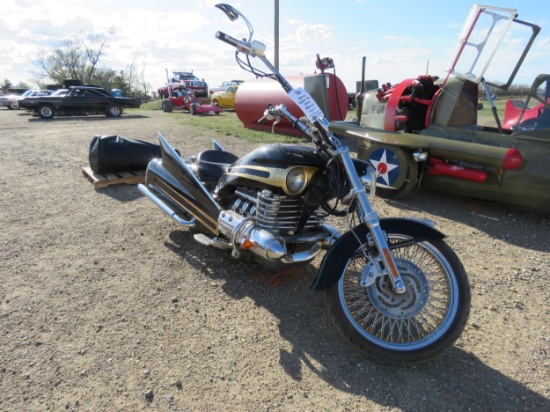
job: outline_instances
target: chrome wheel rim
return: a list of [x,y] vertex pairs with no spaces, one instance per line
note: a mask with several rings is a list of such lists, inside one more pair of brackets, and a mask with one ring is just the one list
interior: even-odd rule
[[[458,308],[458,288],[457,281],[452,269],[441,252],[430,243],[422,242],[393,250],[394,257],[407,288],[406,292],[401,295],[394,294],[387,276],[379,277],[373,284],[366,288],[360,285],[361,273],[368,260],[360,250],[349,262],[338,284],[340,299],[344,304],[344,313],[357,332],[369,341],[387,349],[408,351],[422,348],[437,340],[450,329]],[[390,235],[390,242],[406,240],[406,236]]]

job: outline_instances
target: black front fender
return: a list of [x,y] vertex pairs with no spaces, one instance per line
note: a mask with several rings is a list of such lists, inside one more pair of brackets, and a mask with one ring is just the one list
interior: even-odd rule
[[[339,280],[349,260],[356,252],[361,243],[365,242],[368,231],[366,224],[361,224],[341,236],[328,251],[325,255],[322,262],[317,276],[311,288],[314,290],[323,290],[329,288]],[[419,221],[408,219],[389,218],[380,220],[380,227],[388,234],[401,234],[413,238],[415,242],[419,242],[428,240],[443,239],[445,235],[428,225]]]

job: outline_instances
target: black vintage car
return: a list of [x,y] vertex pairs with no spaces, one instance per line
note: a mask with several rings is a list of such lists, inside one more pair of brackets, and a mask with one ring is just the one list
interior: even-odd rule
[[50,119],[58,115],[72,115],[95,114],[101,113],[111,117],[119,117],[122,113],[124,107],[140,108],[141,103],[141,99],[125,97],[114,97],[102,88],[93,86],[71,86],[65,95],[55,95],[25,98],[21,103],[21,106],[33,111],[39,115],[42,119]]

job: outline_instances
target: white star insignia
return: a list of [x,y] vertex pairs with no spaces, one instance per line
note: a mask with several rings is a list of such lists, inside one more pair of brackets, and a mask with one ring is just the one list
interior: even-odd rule
[[387,186],[390,186],[388,173],[393,170],[400,166],[397,164],[389,164],[387,161],[386,150],[384,150],[382,155],[379,161],[374,160],[370,158],[370,161],[376,169],[377,173],[377,178],[381,177],[384,181]]

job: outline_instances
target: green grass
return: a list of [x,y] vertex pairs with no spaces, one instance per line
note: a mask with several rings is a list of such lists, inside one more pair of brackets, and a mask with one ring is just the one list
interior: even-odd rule
[[[258,131],[245,128],[234,111],[229,111],[225,110],[219,115],[203,115],[191,116],[188,111],[183,111],[178,110],[171,113],[163,113],[167,116],[179,116],[178,123],[188,126],[193,126],[205,130],[211,130],[222,135],[237,137],[252,143],[303,143],[306,139],[281,134]],[[142,105],[140,109],[147,110],[161,110],[161,100],[156,100]]]
[[[493,115],[489,101],[485,100],[482,101],[484,108],[478,111],[479,114],[485,116],[491,116]],[[499,116],[504,114],[504,109],[506,102],[506,100],[495,100],[494,102],[496,109],[497,107],[497,112]]]
[[161,110],[162,108],[161,104],[161,100],[154,100],[147,103],[141,104],[140,109],[147,110]]

